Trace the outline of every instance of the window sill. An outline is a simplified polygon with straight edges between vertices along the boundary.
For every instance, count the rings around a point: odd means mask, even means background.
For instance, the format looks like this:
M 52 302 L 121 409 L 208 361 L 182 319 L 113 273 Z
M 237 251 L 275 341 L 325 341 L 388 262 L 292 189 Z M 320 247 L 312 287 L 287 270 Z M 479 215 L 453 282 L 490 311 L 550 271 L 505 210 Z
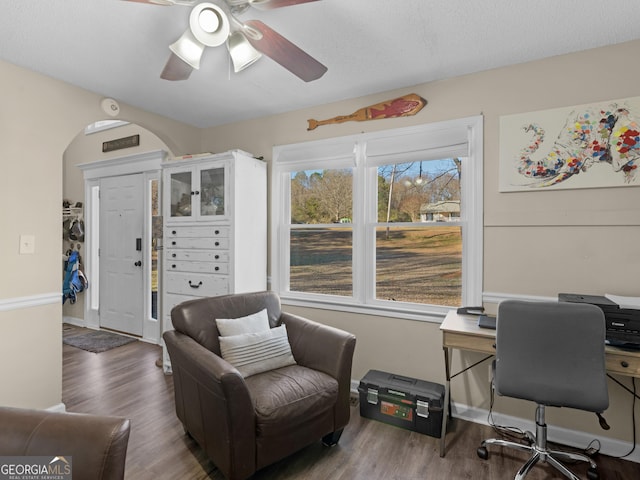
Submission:
M 431 306 L 424 310 L 405 308 L 399 308 L 387 307 L 379 305 L 372 305 L 356 304 L 332 299 L 310 299 L 284 293 L 280 293 L 280 298 L 283 305 L 345 312 L 365 315 L 369 315 L 395 318 L 434 323 L 441 323 L 449 310 L 455 307 L 443 307 Z

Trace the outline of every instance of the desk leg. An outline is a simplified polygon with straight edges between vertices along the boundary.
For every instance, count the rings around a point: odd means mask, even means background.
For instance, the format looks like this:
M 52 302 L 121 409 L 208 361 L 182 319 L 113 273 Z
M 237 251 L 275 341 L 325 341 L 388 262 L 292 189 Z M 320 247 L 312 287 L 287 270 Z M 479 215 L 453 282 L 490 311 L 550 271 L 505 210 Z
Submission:
M 440 443 L 440 457 L 444 457 L 445 453 L 445 440 L 450 407 L 450 381 L 451 377 L 450 372 L 450 359 L 451 349 L 447 347 L 443 347 L 446 379 L 445 386 L 445 394 L 443 408 L 443 412 Z

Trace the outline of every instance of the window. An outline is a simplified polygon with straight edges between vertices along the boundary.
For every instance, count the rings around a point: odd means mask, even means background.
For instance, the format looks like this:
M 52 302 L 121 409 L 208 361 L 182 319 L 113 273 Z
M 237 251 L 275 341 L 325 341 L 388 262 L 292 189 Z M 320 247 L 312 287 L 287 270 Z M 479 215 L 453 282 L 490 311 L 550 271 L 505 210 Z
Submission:
M 482 116 L 466 119 L 277 147 L 273 154 L 272 243 L 272 287 L 286 302 L 379 314 L 423 318 L 425 314 L 442 314 L 452 307 L 481 303 L 482 257 Z

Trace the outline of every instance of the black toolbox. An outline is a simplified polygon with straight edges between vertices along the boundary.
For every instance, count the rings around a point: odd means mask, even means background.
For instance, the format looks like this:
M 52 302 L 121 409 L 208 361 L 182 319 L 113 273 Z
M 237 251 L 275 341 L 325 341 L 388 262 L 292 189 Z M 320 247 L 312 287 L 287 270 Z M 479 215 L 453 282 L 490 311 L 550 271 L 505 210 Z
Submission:
M 440 438 L 441 435 L 445 389 L 443 385 L 413 378 L 405 377 L 386 372 L 371 369 L 360 382 L 358 387 L 360 411 L 362 417 L 369 418 L 431 436 Z

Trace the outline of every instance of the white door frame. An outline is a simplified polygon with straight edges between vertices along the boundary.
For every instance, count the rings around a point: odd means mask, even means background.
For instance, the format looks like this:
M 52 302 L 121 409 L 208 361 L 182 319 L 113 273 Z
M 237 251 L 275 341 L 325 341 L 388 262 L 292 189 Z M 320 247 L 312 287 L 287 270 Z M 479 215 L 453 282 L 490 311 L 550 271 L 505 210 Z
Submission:
M 150 249 L 151 241 L 150 195 L 149 186 L 151 180 L 157 180 L 160 188 L 162 164 L 167 158 L 167 152 L 163 150 L 156 150 L 148 152 L 80 164 L 77 166 L 83 171 L 84 179 L 85 201 L 84 205 L 85 219 L 84 269 L 89 281 L 89 287 L 84 293 L 84 321 L 86 327 L 98 329 L 100 325 L 99 310 L 99 290 L 92 288 L 92 280 L 98 258 L 98 244 L 97 240 L 98 224 L 98 210 L 97 195 L 100 179 L 106 177 L 140 173 L 144 174 L 145 185 L 144 204 L 145 218 L 143 232 L 143 265 L 151 265 L 151 253 Z M 153 343 L 160 344 L 162 311 L 158 307 L 157 318 L 152 318 L 150 308 L 150 291 L 151 279 L 148 273 L 149 269 L 144 268 L 145 304 L 143 326 L 143 340 Z

